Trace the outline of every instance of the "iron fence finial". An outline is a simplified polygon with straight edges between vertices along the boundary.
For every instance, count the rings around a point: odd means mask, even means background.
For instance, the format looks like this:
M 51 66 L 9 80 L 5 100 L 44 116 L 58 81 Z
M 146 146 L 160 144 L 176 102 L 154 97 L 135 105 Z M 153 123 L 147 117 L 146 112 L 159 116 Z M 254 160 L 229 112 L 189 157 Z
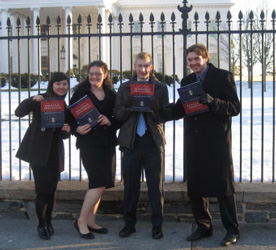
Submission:
M 193 6 L 191 4 L 189 8 L 187 5 L 188 1 L 187 0 L 183 0 L 183 5 L 181 8 L 179 4 L 177 7 L 178 9 L 182 14 L 181 13 L 182 21 L 182 29 L 179 30 L 182 32 L 189 31 L 187 23 L 189 15 L 187 14 L 192 10 Z

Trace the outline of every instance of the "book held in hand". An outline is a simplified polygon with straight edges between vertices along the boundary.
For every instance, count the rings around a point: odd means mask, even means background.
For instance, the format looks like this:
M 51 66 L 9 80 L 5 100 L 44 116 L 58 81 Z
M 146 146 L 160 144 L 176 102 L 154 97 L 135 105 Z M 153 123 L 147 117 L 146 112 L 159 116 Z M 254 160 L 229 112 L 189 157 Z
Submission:
M 150 107 L 150 101 L 151 99 L 154 95 L 154 85 L 152 82 L 140 81 L 132 81 L 130 87 L 130 93 L 133 97 L 133 102 L 134 100 L 133 107 L 130 108 L 131 111 L 142 112 L 152 112 L 152 110 Z
M 60 98 L 56 97 L 58 98 L 43 98 L 45 99 L 41 101 L 41 129 L 45 131 L 45 128 L 59 128 L 63 127 L 64 123 L 64 98 Z
M 182 103 L 187 116 L 191 116 L 197 114 L 203 113 L 209 111 L 209 107 L 206 105 L 199 102 L 200 97 L 198 95 L 204 92 L 202 88 L 202 82 L 198 81 L 193 83 L 185 85 L 182 87 L 178 89 L 179 96 Z
M 71 105 L 70 104 L 69 109 L 72 114 L 77 121 L 79 125 L 81 125 L 90 124 L 92 128 L 93 127 L 98 124 L 98 117 L 100 114 L 99 112 L 91 100 L 88 96 L 89 95 L 86 95 L 80 99 Z

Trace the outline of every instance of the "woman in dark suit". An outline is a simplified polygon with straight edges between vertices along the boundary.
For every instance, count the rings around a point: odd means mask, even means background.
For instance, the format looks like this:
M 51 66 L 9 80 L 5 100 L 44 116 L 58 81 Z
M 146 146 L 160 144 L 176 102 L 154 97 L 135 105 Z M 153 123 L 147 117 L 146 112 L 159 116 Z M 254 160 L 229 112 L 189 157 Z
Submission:
M 89 124 L 79 125 L 76 120 L 72 117 L 70 123 L 72 128 L 72 132 L 77 138 L 76 146 L 80 149 L 80 156 L 84 167 L 87 173 L 89 182 L 89 189 L 86 194 L 84 200 L 81 210 L 79 219 L 75 221 L 74 225 L 82 238 L 89 239 L 95 238 L 92 232 L 104 234 L 108 232 L 106 228 L 101 227 L 96 224 L 96 214 L 100 201 L 102 195 L 105 189 L 114 186 L 115 152 L 115 146 L 117 142 L 116 133 L 118 126 L 113 117 L 113 109 L 116 95 L 111 81 L 109 77 L 107 65 L 101 61 L 94 61 L 89 65 L 88 72 L 88 76 L 86 80 L 76 86 L 74 93 L 70 101 L 71 105 L 86 95 L 89 97 L 98 110 L 100 114 L 98 118 L 98 124 L 92 128 Z
M 41 128 L 41 101 L 49 97 L 65 97 L 69 87 L 69 81 L 66 75 L 60 72 L 56 72 L 52 76 L 47 89 L 46 93 L 37 95 L 24 100 L 18 106 L 15 111 L 15 116 L 22 117 L 32 113 L 32 121 L 19 147 L 16 157 L 29 163 L 34 175 L 35 189 L 36 194 L 35 205 L 36 212 L 39 222 L 37 229 L 40 238 L 41 238 L 47 241 L 54 232 L 54 230 L 51 222 L 55 199 L 55 193 L 60 175 L 60 172 L 64 170 L 64 150 L 63 139 L 70 137 L 70 127 L 66 122 L 62 128 Z M 66 107 L 64 111 L 66 113 Z

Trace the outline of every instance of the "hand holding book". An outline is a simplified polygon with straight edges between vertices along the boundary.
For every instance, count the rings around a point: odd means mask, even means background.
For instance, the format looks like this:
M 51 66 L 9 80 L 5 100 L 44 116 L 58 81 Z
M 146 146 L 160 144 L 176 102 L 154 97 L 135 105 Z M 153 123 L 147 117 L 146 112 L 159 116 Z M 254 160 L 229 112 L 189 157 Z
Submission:
M 204 104 L 209 105 L 213 102 L 214 98 L 209 94 L 204 92 L 200 93 L 195 93 L 194 95 L 199 97 L 199 100 L 201 104 Z
M 81 135 L 85 135 L 86 134 L 92 129 L 91 125 L 87 123 L 88 124 L 81 125 L 77 127 L 76 132 Z
M 110 126 L 111 124 L 110 120 L 104 115 L 100 114 L 98 118 L 98 122 L 100 126 Z

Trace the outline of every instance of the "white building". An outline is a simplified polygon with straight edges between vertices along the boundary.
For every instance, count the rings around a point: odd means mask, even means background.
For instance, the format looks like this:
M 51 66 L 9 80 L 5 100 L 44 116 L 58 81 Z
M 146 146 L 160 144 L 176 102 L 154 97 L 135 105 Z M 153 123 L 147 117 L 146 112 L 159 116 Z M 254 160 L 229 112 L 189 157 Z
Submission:
M 133 32 L 140 32 L 139 16 L 142 12 L 144 19 L 143 32 L 151 32 L 150 18 L 151 12 L 154 16 L 153 32 L 157 32 L 163 30 L 159 20 L 162 12 L 165 16 L 164 31 L 172 31 L 171 16 L 174 11 L 176 20 L 175 29 L 177 33 L 182 26 L 181 12 L 177 9 L 178 5 L 183 6 L 185 1 L 177 0 L 141 0 L 137 1 L 125 0 L 81 0 L 77 1 L 69 0 L 50 0 L 46 1 L 38 0 L 0 0 L 0 15 L 1 25 L 0 34 L 2 38 L 8 36 L 7 23 L 7 17 L 11 22 L 11 35 L 16 37 L 18 33 L 17 24 L 18 17 L 22 23 L 18 35 L 24 37 L 19 40 L 15 38 L 10 42 L 4 39 L 0 40 L 1 50 L 0 72 L 6 73 L 10 70 L 7 61 L 9 52 L 12 72 L 28 72 L 28 66 L 31 73 L 37 74 L 48 70 L 48 60 L 50 64 L 50 71 L 57 71 L 59 67 L 61 71 L 66 72 L 70 68 L 80 68 L 92 61 L 99 58 L 109 64 L 111 68 L 122 71 L 131 69 L 131 50 L 133 58 L 141 49 L 141 36 L 133 36 L 131 49 L 131 40 L 129 36 L 123 36 L 121 40 L 119 35 L 111 39 L 103 34 L 120 32 L 118 20 L 120 13 L 123 18 L 122 33 L 130 33 L 129 17 L 131 12 L 133 19 Z M 143 51 L 154 52 L 154 64 L 156 71 L 171 75 L 173 71 L 173 60 L 175 56 L 175 71 L 179 78 L 183 78 L 183 36 L 177 35 L 175 39 L 175 48 L 173 44 L 172 35 L 165 35 L 163 47 L 161 36 L 155 35 L 152 44 L 150 35 L 143 35 Z M 194 6 L 189 15 L 189 27 L 193 26 L 195 11 L 199 16 L 199 29 L 206 30 L 204 21 L 206 12 L 210 15 L 210 30 L 216 29 L 215 18 L 218 10 L 221 15 L 221 19 L 226 20 L 227 11 L 234 5 L 233 0 L 189 0 L 187 6 Z M 70 44 L 67 38 L 61 38 L 53 37 L 49 39 L 49 44 L 47 37 L 39 39 L 31 38 L 28 43 L 27 35 L 38 35 L 36 21 L 38 16 L 40 20 L 40 35 L 47 35 L 46 18 L 50 17 L 50 35 L 57 35 L 56 19 L 60 16 L 60 34 L 78 34 L 78 27 L 80 27 L 80 34 L 85 34 L 79 38 L 75 37 L 70 39 Z M 216 46 L 212 47 L 212 41 L 216 43 L 216 36 L 210 36 L 210 49 L 211 59 L 216 60 L 217 56 Z M 102 18 L 101 34 L 103 35 L 101 39 L 92 35 L 88 39 L 89 28 L 91 34 L 98 34 L 97 24 L 99 13 Z M 28 16 L 31 21 L 29 34 L 26 28 L 26 20 Z M 198 41 L 206 44 L 206 35 L 201 35 Z M 188 38 L 188 45 L 196 42 L 194 36 Z M 112 28 L 108 24 L 108 19 L 111 13 L 113 20 Z M 72 20 L 70 29 L 68 29 L 67 23 L 68 15 Z M 90 14 L 92 27 L 87 25 L 87 18 Z M 221 63 L 221 67 L 228 67 L 226 58 L 225 63 Z M 81 16 L 81 26 L 77 25 L 79 16 Z

